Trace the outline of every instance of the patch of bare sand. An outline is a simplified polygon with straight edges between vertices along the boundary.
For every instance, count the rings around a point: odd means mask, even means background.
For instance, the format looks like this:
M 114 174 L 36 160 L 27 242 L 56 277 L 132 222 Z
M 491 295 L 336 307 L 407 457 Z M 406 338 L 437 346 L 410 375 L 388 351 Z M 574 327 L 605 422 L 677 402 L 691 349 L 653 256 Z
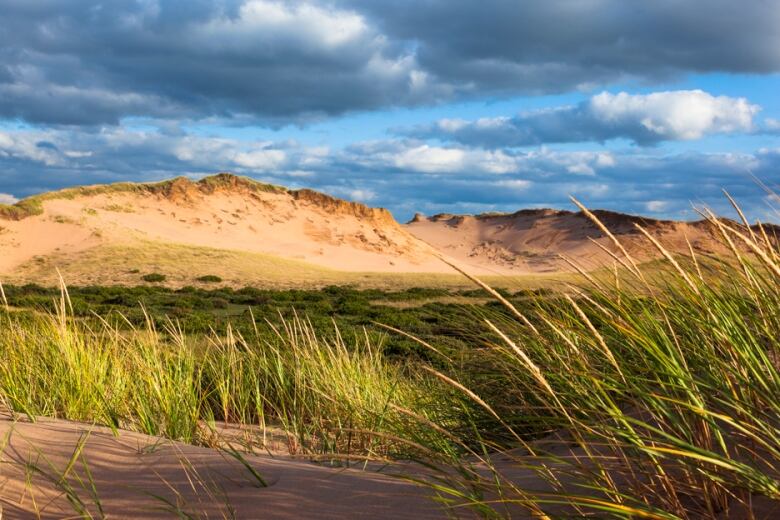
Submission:
M 0 417 L 0 448 L 4 448 L 0 465 L 0 517 L 5 519 L 78 517 L 77 512 L 64 490 L 63 481 L 73 490 L 73 495 L 94 515 L 98 515 L 98 500 L 104 514 L 111 518 L 173 518 L 177 509 L 196 518 L 377 518 L 445 518 L 445 514 L 426 489 L 377 472 L 330 468 L 287 457 L 246 455 L 245 460 L 269 485 L 263 488 L 242 463 L 222 451 L 161 440 L 135 433 L 120 431 L 115 435 L 108 429 L 64 421 L 41 419 L 35 423 L 13 421 Z M 82 438 L 83 448 L 64 480 L 59 481 Z M 94 483 L 96 500 L 92 497 L 90 481 Z

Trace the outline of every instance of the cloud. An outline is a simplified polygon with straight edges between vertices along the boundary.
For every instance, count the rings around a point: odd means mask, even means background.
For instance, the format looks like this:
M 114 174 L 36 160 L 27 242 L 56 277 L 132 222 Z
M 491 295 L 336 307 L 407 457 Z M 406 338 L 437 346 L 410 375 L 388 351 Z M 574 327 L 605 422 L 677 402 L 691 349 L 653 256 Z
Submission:
M 638 5 L 622 0 L 594 0 L 572 1 L 527 0 L 520 2 L 501 0 L 397 0 L 393 2 L 368 2 L 348 0 L 345 5 L 357 6 L 371 19 L 376 20 L 391 38 L 416 41 L 419 66 L 447 83 L 470 86 L 473 90 L 528 94 L 564 92 L 634 79 L 655 82 L 684 74 L 723 71 L 738 73 L 772 73 L 780 69 L 780 13 L 775 2 L 718 0 L 683 2 L 676 0 L 656 0 Z
M 398 0 L 394 2 L 369 2 L 350 0 L 265 0 L 102 2 L 83 0 L 47 2 L 2 2 L 3 26 L 0 42 L 0 118 L 44 124 L 89 125 L 114 124 L 131 117 L 166 119 L 228 119 L 238 124 L 280 125 L 313 121 L 346 113 L 499 95 L 547 94 L 595 88 L 625 81 L 659 82 L 691 73 L 771 73 L 780 71 L 780 12 L 774 2 L 740 2 L 713 0 L 706 3 L 659 0 L 644 3 L 640 9 L 623 0 L 547 1 Z
M 699 139 L 708 135 L 751 132 L 754 128 L 753 118 L 761 108 L 742 98 L 715 96 L 699 90 L 657 92 L 649 94 L 634 95 L 623 92 L 616 94 L 603 92 L 575 106 L 537 110 L 512 117 L 486 118 L 471 121 L 447 119 L 408 131 L 409 136 L 432 138 L 488 148 L 528 146 L 549 143 L 604 141 L 621 138 L 630 140 L 641 145 L 653 145 L 663 141 L 679 141 Z
M 10 205 L 15 203 L 19 201 L 18 200 L 12 195 L 4 193 L 0 193 L 0 204 Z
M 669 207 L 669 203 L 665 201 L 654 200 L 650 200 L 645 203 L 645 207 L 647 211 L 655 213 L 662 212 Z
M 655 149 L 630 149 L 619 151 L 556 150 L 551 148 L 486 150 L 459 145 L 438 146 L 411 139 L 392 139 L 356 143 L 339 149 L 308 146 L 292 141 L 251 141 L 120 127 L 93 132 L 58 129 L 6 131 L 0 134 L 0 191 L 19 197 L 72 185 L 124 181 L 158 180 L 184 174 L 195 177 L 228 170 L 264 181 L 293 187 L 308 187 L 390 209 L 402 221 L 415 213 L 511 211 L 526 207 L 572 208 L 568 196 L 575 195 L 591 207 L 677 218 L 696 218 L 690 203 L 705 203 L 720 211 L 728 212 L 729 207 L 720 190 L 726 187 L 751 216 L 780 220 L 779 216 L 770 212 L 765 192 L 752 180 L 751 173 L 776 191 L 780 182 L 780 149 L 768 148 L 749 153 L 683 153 L 665 154 Z
M 3 5 L 4 30 L 0 35 L 0 117 L 37 123 L 83 125 L 114 124 L 131 116 L 170 119 L 228 118 L 249 123 L 261 121 L 270 125 L 311 120 L 357 110 L 435 101 L 447 88 L 437 84 L 418 66 L 414 52 L 401 42 L 392 42 L 356 9 L 336 6 L 330 2 L 261 0 L 214 2 L 199 1 L 113 2 L 98 4 L 82 0 L 64 3 L 46 2 L 33 6 L 16 2 Z

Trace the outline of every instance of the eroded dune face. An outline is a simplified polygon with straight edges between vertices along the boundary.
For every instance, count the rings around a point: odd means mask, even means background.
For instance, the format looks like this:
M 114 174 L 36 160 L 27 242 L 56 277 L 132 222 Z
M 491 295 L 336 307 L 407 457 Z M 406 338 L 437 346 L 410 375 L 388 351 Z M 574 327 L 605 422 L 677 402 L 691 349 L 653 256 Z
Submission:
M 307 262 L 317 266 L 345 271 L 420 272 L 445 270 L 442 263 L 436 259 L 431 248 L 408 233 L 394 220 L 388 211 L 341 200 L 308 190 L 293 191 L 265 185 L 230 175 L 221 175 L 195 182 L 182 178 L 156 185 L 123 185 L 86 188 L 45 195 L 42 199 L 40 213 L 17 219 L 0 219 L 0 273 L 8 273 L 22 265 L 43 257 L 72 254 L 98 247 L 147 243 L 175 244 L 260 253 Z
M 581 213 L 541 209 L 520 211 L 512 214 L 458 215 L 442 214 L 431 217 L 417 216 L 405 226 L 410 233 L 463 264 L 503 274 L 569 271 L 573 267 L 560 257 L 564 256 L 588 270 L 612 264 L 614 260 L 607 251 L 615 251 L 612 241 L 587 217 Z M 635 224 L 641 225 L 673 252 L 689 254 L 688 241 L 695 251 L 702 253 L 724 253 L 712 225 L 706 222 L 679 222 L 648 219 L 604 211 L 594 211 L 596 215 L 620 241 L 632 257 L 641 262 L 660 257 L 660 252 L 636 229 Z

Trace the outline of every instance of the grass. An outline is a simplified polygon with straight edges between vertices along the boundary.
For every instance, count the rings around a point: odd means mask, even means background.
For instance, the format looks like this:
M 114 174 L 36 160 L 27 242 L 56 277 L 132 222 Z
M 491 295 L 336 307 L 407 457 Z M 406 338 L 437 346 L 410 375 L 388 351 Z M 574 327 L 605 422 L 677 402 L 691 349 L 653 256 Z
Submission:
M 149 273 L 141 277 L 143 281 L 151 283 L 158 283 L 165 282 L 168 276 L 158 273 Z
M 377 441 L 371 432 L 396 436 L 409 428 L 391 407 L 395 406 L 433 417 L 444 417 L 436 407 L 437 396 L 450 391 L 413 366 L 387 360 L 376 347 L 367 342 L 348 346 L 335 329 L 330 337 L 318 337 L 304 319 L 294 319 L 272 329 L 274 338 L 245 338 L 229 329 L 225 335 L 187 336 L 171 321 L 165 331 L 158 331 L 151 321 L 145 328 L 117 329 L 105 322 L 98 326 L 70 317 L 68 299 L 64 295 L 55 314 L 6 314 L 0 338 L 0 394 L 12 410 L 32 416 L 48 416 L 95 423 L 196 443 L 205 423 L 220 421 L 263 427 L 270 423 L 288 432 L 291 450 L 298 453 L 382 455 L 407 449 L 400 441 Z
M 746 228 L 711 220 L 720 227 L 724 241 L 735 244 L 733 261 L 706 272 L 696 257 L 677 260 L 656 243 L 667 259 L 667 268 L 649 275 L 634 266 L 631 258 L 622 258 L 631 279 L 631 284 L 592 279 L 584 288 L 573 287 L 557 300 L 538 301 L 532 309 L 517 310 L 507 301 L 508 316 L 483 322 L 492 334 L 483 352 L 491 379 L 478 385 L 451 384 L 497 418 L 511 444 L 500 444 L 495 429 L 479 431 L 485 449 L 480 464 L 493 470 L 480 484 L 492 503 L 471 502 L 499 513 L 509 506 L 554 516 L 577 516 L 649 518 L 752 518 L 767 514 L 768 508 L 780 506 L 780 357 L 780 259 L 776 242 Z M 517 484 L 518 473 L 535 482 L 529 489 Z M 517 428 L 523 423 L 537 425 L 536 436 Z M 552 434 L 543 441 L 533 440 L 546 431 Z
M 203 283 L 219 283 L 223 281 L 222 278 L 216 275 L 206 275 L 196 278 L 196 281 Z
M 75 317 L 66 290 L 51 313 L 0 313 L 0 395 L 15 411 L 89 421 L 192 442 L 203 442 L 203 425 L 222 421 L 283 429 L 291 451 L 339 460 L 412 458 L 426 465 L 425 481 L 453 506 L 468 507 L 485 516 L 514 516 L 522 511 L 542 517 L 593 517 L 678 519 L 759 517 L 780 500 L 780 255 L 776 240 L 756 229 L 710 218 L 734 258 L 675 257 L 649 237 L 665 260 L 641 267 L 615 245 L 616 272 L 584 273 L 580 281 L 539 297 L 530 292 L 519 299 L 473 279 L 499 305 L 474 307 L 462 319 L 455 344 L 441 336 L 416 338 L 400 325 L 385 330 L 420 344 L 430 357 L 387 357 L 377 333 L 344 336 L 336 326 L 328 332 L 299 314 L 283 320 L 251 320 L 252 330 L 227 327 L 211 333 L 186 334 L 176 322 L 147 319 L 143 326 Z M 384 306 L 387 312 L 418 312 L 417 308 L 400 309 Z

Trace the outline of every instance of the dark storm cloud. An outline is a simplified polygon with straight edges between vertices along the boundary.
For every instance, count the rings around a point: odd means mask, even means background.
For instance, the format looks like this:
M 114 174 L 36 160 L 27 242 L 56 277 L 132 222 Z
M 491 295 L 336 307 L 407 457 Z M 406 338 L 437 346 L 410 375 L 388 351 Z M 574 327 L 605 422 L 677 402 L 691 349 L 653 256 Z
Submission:
M 654 81 L 683 73 L 723 71 L 743 73 L 768 73 L 780 70 L 780 7 L 775 0 L 749 0 L 738 2 L 731 0 L 684 1 L 674 0 L 633 1 L 617 0 L 487 0 L 476 2 L 469 0 L 399 0 L 392 2 L 366 2 L 351 0 L 350 5 L 363 7 L 391 37 L 418 41 L 418 60 L 426 70 L 450 82 L 471 85 L 473 89 L 527 93 L 559 92 L 632 78 Z
M 754 129 L 753 118 L 760 108 L 745 99 L 711 95 L 699 90 L 685 91 L 657 92 L 648 95 L 612 94 L 605 92 L 575 106 L 539 110 L 518 115 L 514 117 L 485 118 L 474 121 L 448 119 L 402 132 L 415 137 L 457 142 L 468 145 L 488 148 L 519 147 L 543 144 L 596 141 L 601 142 L 618 138 L 627 139 L 641 145 L 653 145 L 663 141 L 700 139 L 706 135 L 720 133 L 750 132 Z
M 36 123 L 75 124 L 117 123 L 124 115 L 163 118 L 244 117 L 268 122 L 298 120 L 393 105 L 433 101 L 443 93 L 440 87 L 429 83 L 408 49 L 381 36 L 359 13 L 325 4 L 255 0 L 246 3 L 226 2 L 55 2 L 33 5 L 20 2 L 0 2 L 4 28 L 0 33 L 0 62 L 5 66 L 0 77 L 0 117 L 17 118 Z
M 693 218 L 691 203 L 706 203 L 723 212 L 729 208 L 720 190 L 725 187 L 749 210 L 750 216 L 780 221 L 780 215 L 769 212 L 770 198 L 754 183 L 753 174 L 775 190 L 780 184 L 780 149 L 767 149 L 748 154 L 706 153 L 662 154 L 656 150 L 646 151 L 628 150 L 615 152 L 535 150 L 486 150 L 457 146 L 435 146 L 416 140 L 391 140 L 357 143 L 342 149 L 304 146 L 294 142 L 245 141 L 120 128 L 98 132 L 51 130 L 0 131 L 0 192 L 20 198 L 36 192 L 73 185 L 119 181 L 157 180 L 178 175 L 202 176 L 224 169 L 290 187 L 313 187 L 341 197 L 390 208 L 399 219 L 408 219 L 413 213 L 511 211 L 526 207 L 570 208 L 569 195 L 575 195 L 590 206 L 674 218 Z
M 562 92 L 632 78 L 652 82 L 686 72 L 770 72 L 780 70 L 780 11 L 776 1 L 747 0 L 628 2 L 624 0 L 484 0 L 398 0 L 391 2 L 279 2 L 268 0 L 94 2 L 0 0 L 0 117 L 55 124 L 114 124 L 126 116 L 179 119 L 216 117 L 271 124 L 298 122 L 355 111 L 430 103 L 471 96 Z

